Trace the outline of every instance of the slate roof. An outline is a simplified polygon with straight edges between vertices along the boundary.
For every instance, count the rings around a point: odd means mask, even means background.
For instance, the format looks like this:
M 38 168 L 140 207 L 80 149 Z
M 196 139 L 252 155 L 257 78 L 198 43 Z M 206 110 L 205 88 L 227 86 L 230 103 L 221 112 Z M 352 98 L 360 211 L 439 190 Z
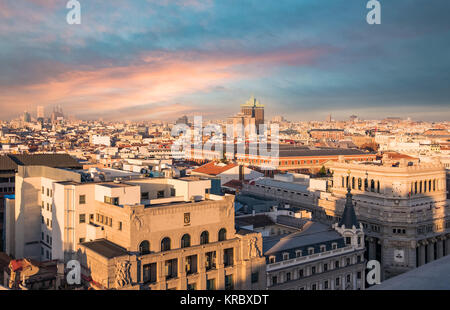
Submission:
M 272 219 L 266 215 L 256 215 L 254 216 L 248 216 L 240 218 L 236 218 L 235 221 L 237 226 L 244 226 L 253 225 L 254 228 L 263 227 L 272 225 L 276 224 L 272 221 Z
M 352 226 L 359 227 L 359 223 L 357 219 L 356 214 L 354 210 L 352 198 L 351 190 L 349 187 L 348 190 L 346 197 L 346 202 L 343 214 L 341 219 L 339 223 L 338 224 L 339 227 L 346 226 L 344 227 L 351 230 Z

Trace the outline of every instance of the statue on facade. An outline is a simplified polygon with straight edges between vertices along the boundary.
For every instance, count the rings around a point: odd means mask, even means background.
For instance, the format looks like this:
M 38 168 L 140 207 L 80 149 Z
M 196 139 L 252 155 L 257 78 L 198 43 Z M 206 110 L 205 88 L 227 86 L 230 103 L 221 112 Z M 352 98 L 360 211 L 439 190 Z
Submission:
M 119 288 L 130 285 L 131 283 L 131 275 L 130 271 L 131 265 L 129 261 L 124 261 L 120 262 L 116 262 L 116 276 L 115 280 L 116 282 L 116 286 Z
M 257 239 L 258 238 L 254 237 L 250 240 L 250 253 L 251 257 L 257 257 L 261 256 L 261 252 L 259 248 L 258 247 L 257 243 Z

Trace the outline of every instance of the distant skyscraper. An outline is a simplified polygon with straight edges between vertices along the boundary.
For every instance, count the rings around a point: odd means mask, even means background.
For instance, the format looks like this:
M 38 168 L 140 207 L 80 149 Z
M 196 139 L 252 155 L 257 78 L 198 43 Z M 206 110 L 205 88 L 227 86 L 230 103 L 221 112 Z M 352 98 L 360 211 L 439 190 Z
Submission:
M 26 122 L 31 122 L 31 117 L 30 115 L 26 110 L 23 115 L 23 121 Z
M 327 122 L 331 122 L 332 120 L 332 116 L 330 113 L 327 118 Z
M 42 106 L 37 106 L 37 119 L 42 118 L 43 120 L 44 116 L 44 107 Z

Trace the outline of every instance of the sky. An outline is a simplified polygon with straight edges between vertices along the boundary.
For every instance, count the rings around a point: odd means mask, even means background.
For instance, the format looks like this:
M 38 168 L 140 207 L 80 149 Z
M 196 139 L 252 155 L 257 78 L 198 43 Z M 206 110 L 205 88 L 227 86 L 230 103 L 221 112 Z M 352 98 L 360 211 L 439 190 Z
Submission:
M 410 117 L 417 120 L 434 121 L 450 120 L 450 0 L 381 0 L 381 25 L 369 25 L 366 21 L 366 0 L 105 0 L 81 0 L 81 25 L 69 25 L 66 21 L 68 0 L 0 0 L 0 119 L 10 119 L 18 116 L 26 110 L 35 116 L 37 105 L 44 106 L 47 116 L 57 104 L 67 113 L 81 119 L 130 120 L 171 120 L 185 114 L 189 116 L 199 115 L 211 119 L 223 119 L 239 111 L 239 106 L 253 95 L 265 106 L 267 117 L 282 115 L 290 121 L 323 120 L 331 113 L 334 119 L 346 119 L 353 114 L 366 119 L 375 119 L 389 116 Z

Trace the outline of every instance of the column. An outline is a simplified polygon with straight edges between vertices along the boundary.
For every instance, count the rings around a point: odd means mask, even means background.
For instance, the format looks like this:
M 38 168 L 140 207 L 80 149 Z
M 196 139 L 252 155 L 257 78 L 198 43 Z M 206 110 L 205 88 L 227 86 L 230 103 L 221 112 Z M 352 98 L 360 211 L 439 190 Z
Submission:
M 424 265 L 425 263 L 425 245 L 421 244 L 419 247 L 419 266 Z
M 428 247 L 428 262 L 430 262 L 434 260 L 435 259 L 434 254 L 434 247 L 435 243 L 433 242 L 429 242 Z
M 443 257 L 443 242 L 445 242 L 444 240 L 438 239 L 437 242 L 437 255 L 436 259 L 438 259 L 442 257 Z
M 177 265 L 178 271 L 177 269 L 178 276 L 180 279 L 180 290 L 186 290 L 187 288 L 187 282 L 186 265 L 185 260 L 187 259 L 183 256 L 182 256 L 178 258 L 178 267 Z

